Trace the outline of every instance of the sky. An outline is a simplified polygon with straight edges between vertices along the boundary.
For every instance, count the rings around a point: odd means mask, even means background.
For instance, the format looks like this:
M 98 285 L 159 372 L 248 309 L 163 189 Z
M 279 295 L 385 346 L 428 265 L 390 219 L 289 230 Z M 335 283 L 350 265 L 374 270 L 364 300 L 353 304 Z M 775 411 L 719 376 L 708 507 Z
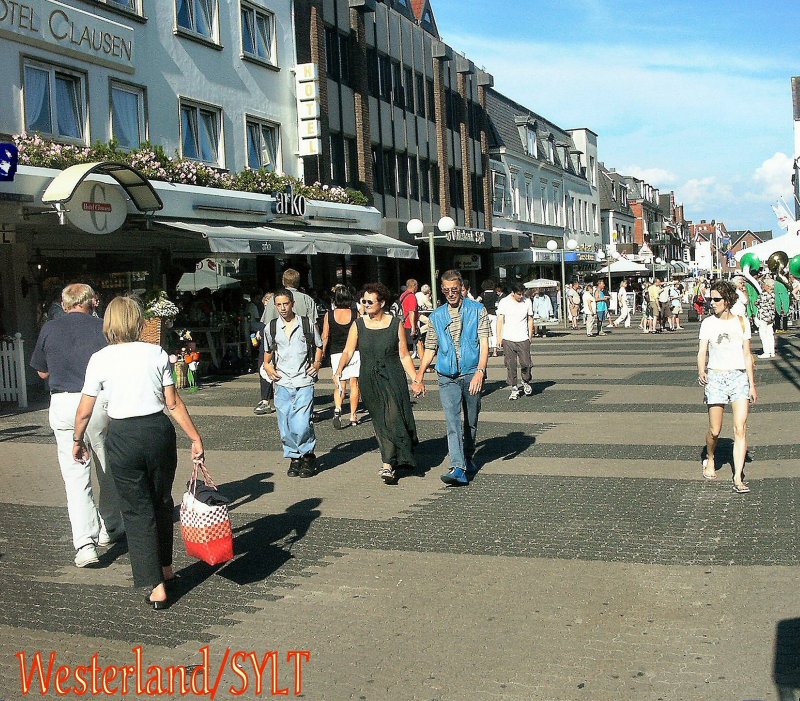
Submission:
M 598 134 L 599 159 L 619 172 L 642 178 L 665 193 L 673 190 L 690 220 L 723 221 L 728 229 L 780 230 L 770 204 L 782 196 L 792 212 L 793 195 L 790 181 L 794 139 L 790 77 L 800 74 L 796 35 L 800 22 L 800 4 L 794 0 L 663 0 L 659 2 L 632 3 L 606 0 L 430 0 L 443 40 L 494 76 L 496 89 L 565 129 L 587 127 Z

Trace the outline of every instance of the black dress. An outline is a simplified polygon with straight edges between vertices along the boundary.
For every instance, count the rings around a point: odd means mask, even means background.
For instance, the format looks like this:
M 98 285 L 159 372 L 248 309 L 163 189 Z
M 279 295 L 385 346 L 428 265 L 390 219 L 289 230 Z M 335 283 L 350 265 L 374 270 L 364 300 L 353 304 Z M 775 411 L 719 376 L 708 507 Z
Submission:
M 399 466 L 415 467 L 414 448 L 418 442 L 416 427 L 412 411 L 405 371 L 400 360 L 398 346 L 398 318 L 394 318 L 386 329 L 369 329 L 363 318 L 357 320 L 358 336 L 358 347 L 361 357 L 360 385 L 362 398 L 372 420 L 383 462 L 395 468 Z

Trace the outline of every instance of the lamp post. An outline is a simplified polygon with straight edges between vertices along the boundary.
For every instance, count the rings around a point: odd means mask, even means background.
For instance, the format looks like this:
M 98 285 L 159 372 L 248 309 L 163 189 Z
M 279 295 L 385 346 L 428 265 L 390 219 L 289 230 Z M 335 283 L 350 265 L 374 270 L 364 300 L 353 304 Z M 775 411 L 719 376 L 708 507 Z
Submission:
M 547 249 L 552 252 L 560 251 L 561 275 L 561 294 L 562 300 L 560 312 L 563 317 L 563 323 L 566 330 L 568 323 L 567 318 L 568 312 L 565 277 L 565 250 L 574 251 L 578 246 L 578 242 L 574 239 L 570 239 L 566 241 L 566 248 L 560 248 L 556 240 L 551 239 L 547 243 Z
M 427 240 L 429 251 L 429 259 L 431 279 L 431 285 L 432 303 L 434 308 L 438 307 L 437 293 L 436 274 L 434 240 L 437 238 L 446 238 L 448 233 L 452 232 L 455 227 L 455 222 L 451 217 L 445 216 L 440 219 L 436 227 L 442 232 L 443 236 L 435 236 L 433 226 L 427 236 L 422 236 L 424 229 L 424 225 L 422 221 L 418 219 L 412 219 L 407 223 L 406 228 L 409 234 L 413 235 L 415 240 Z
M 653 271 L 652 275 L 654 282 L 656 277 L 655 274 L 655 270 L 656 264 L 660 264 L 659 265 L 663 263 L 663 261 L 661 257 L 655 257 L 652 259 L 653 267 Z

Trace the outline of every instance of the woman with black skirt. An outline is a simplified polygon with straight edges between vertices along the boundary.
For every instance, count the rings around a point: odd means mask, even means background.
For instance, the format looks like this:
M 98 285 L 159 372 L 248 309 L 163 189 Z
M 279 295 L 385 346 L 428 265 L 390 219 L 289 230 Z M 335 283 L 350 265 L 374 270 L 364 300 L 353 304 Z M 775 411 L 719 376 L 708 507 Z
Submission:
M 173 500 L 171 495 L 177 464 L 176 432 L 172 423 L 164 412 L 165 406 L 191 441 L 192 460 L 200 460 L 203 456 L 202 441 L 185 405 L 175 389 L 168 356 L 159 346 L 139 341 L 144 322 L 141 306 L 134 298 L 117 297 L 108 305 L 104 317 L 103 331 L 110 344 L 93 355 L 88 363 L 81 400 L 76 413 L 73 455 L 76 460 L 88 460 L 88 451 L 82 440 L 98 394 L 102 389 L 108 400 L 109 423 L 106 444 L 108 466 L 117 488 L 126 529 L 134 586 L 149 588 L 146 604 L 156 610 L 164 610 L 169 606 L 167 586 L 175 577 L 172 565 L 173 530 Z

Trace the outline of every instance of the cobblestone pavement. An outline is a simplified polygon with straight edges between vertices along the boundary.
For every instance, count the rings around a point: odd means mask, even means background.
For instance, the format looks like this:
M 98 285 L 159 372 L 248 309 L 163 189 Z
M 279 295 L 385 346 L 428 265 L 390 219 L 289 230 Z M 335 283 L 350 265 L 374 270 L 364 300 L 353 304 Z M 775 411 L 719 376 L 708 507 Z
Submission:
M 728 416 L 718 454 L 720 480 L 699 479 L 705 415 L 694 369 L 696 326 L 683 333 L 649 337 L 627 329 L 593 340 L 574 332 L 534 341 L 534 396 L 509 403 L 501 359 L 492 359 L 476 455 L 481 471 L 468 488 L 448 490 L 438 478 L 447 466 L 443 421 L 435 386 L 415 407 L 420 439 L 418 467 L 390 488 L 376 478 L 379 456 L 369 421 L 341 432 L 332 430 L 330 369 L 318 383 L 317 420 L 321 474 L 308 480 L 286 478 L 274 417 L 252 415 L 259 385 L 254 375 L 210 384 L 186 398 L 208 447 L 209 467 L 233 502 L 237 558 L 220 569 L 188 559 L 176 543 L 176 565 L 182 576 L 174 605 L 165 614 L 147 610 L 132 583 L 124 542 L 103 550 L 98 569 L 74 568 L 64 496 L 43 402 L 24 412 L 0 409 L 0 463 L 4 487 L 0 502 L 0 699 L 22 699 L 18 652 L 56 651 L 59 664 L 88 664 L 97 651 L 103 664 L 132 665 L 139 644 L 146 662 L 197 671 L 202 645 L 210 649 L 212 677 L 227 651 L 281 652 L 276 683 L 294 693 L 295 669 L 286 663 L 288 650 L 311 650 L 303 669 L 303 698 L 383 700 L 530 699 L 660 699 L 800 699 L 796 691 L 780 697 L 778 685 L 800 687 L 800 606 L 796 594 L 800 565 L 800 440 L 800 340 L 793 334 L 778 336 L 780 360 L 758 362 L 760 397 L 751 417 L 748 474 L 753 492 L 742 497 L 730 491 L 731 431 Z M 232 698 L 242 679 L 228 663 L 217 698 Z M 264 689 L 248 688 L 243 698 L 270 697 L 271 666 Z M 181 441 L 182 466 L 187 464 L 187 442 Z M 174 488 L 179 498 L 186 467 Z M 180 698 L 165 687 L 161 698 Z

